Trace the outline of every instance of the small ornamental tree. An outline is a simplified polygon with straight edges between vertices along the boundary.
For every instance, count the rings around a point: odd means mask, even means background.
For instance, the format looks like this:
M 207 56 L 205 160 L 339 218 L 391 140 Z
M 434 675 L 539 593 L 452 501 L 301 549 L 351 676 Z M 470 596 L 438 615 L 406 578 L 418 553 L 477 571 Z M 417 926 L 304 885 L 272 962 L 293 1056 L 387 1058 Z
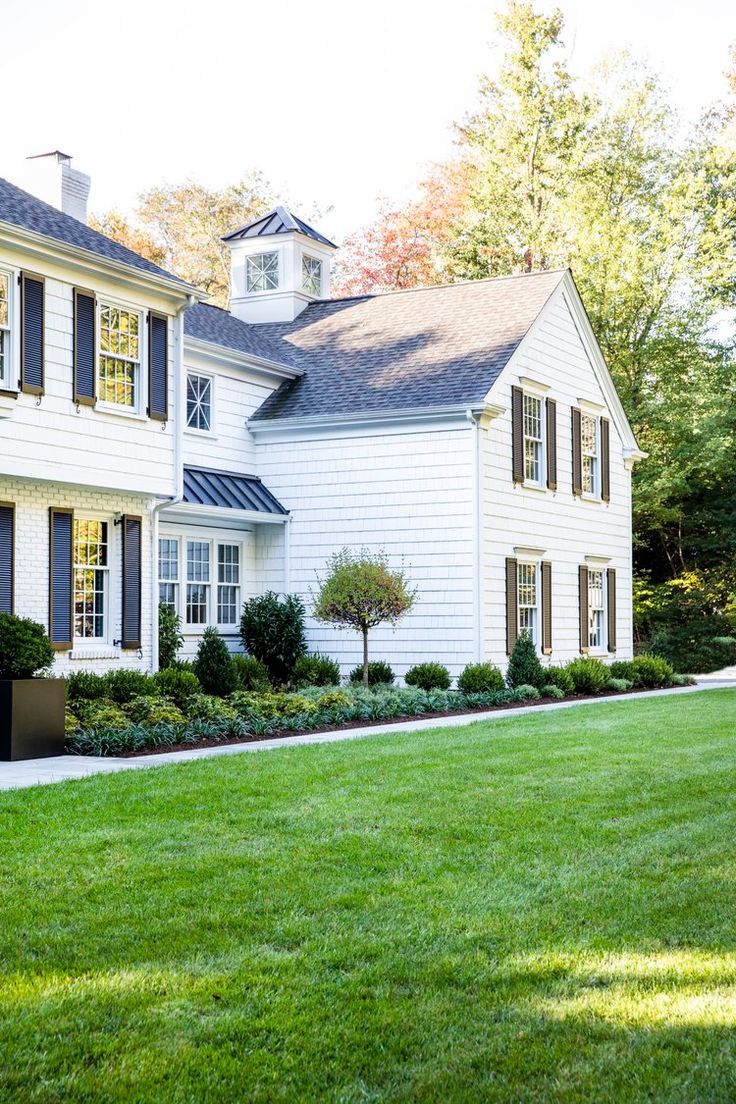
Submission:
M 363 639 L 363 684 L 369 685 L 368 636 L 370 629 L 384 622 L 395 624 L 413 607 L 417 591 L 411 588 L 404 571 L 391 571 L 384 551 L 373 552 L 365 547 L 358 552 L 344 548 L 329 559 L 327 577 L 322 581 L 314 605 L 314 615 L 317 620 L 360 632 Z
M 193 666 L 194 673 L 198 679 L 204 692 L 213 696 L 226 697 L 238 688 L 238 679 L 233 662 L 225 641 L 214 626 L 209 626 L 205 630 L 199 644 L 197 653 Z

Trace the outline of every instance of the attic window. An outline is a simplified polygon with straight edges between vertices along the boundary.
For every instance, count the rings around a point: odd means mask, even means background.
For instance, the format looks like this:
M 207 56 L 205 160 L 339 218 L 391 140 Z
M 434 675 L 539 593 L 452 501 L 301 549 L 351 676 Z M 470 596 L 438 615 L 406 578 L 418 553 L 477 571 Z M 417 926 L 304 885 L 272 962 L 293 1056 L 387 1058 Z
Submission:
M 246 259 L 246 283 L 248 292 L 263 292 L 278 289 L 278 252 L 271 252 L 253 255 Z
M 302 289 L 308 294 L 317 297 L 321 296 L 322 270 L 322 262 L 314 257 L 304 255 L 302 258 Z

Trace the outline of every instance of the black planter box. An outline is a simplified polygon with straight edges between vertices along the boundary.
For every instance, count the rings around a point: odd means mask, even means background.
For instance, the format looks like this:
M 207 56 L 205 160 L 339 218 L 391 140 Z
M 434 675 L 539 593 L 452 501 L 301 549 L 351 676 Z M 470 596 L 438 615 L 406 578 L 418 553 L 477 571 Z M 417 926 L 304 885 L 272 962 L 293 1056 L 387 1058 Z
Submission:
M 65 748 L 64 720 L 65 716 L 65 685 L 63 679 L 23 679 L 19 680 L 0 680 L 0 761 L 33 759 L 64 754 Z

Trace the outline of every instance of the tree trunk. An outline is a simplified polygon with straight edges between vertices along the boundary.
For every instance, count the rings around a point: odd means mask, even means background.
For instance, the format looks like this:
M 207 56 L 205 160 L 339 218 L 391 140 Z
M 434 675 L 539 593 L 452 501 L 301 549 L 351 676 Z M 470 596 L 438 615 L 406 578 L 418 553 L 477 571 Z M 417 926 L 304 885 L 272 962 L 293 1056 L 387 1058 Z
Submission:
M 363 627 L 363 680 L 364 686 L 368 687 L 369 683 L 368 650 L 368 629 Z

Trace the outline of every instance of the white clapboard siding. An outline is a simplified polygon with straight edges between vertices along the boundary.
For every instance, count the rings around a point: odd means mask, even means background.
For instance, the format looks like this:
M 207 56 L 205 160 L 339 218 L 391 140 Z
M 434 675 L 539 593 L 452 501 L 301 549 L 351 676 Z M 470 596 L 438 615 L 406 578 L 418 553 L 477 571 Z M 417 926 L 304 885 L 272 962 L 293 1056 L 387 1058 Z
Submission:
M 630 657 L 632 640 L 630 474 L 624 466 L 620 436 L 607 407 L 602 414 L 610 419 L 610 451 L 611 503 L 589 501 L 572 495 L 572 443 L 571 408 L 582 398 L 605 407 L 606 402 L 564 296 L 554 301 L 518 356 L 493 389 L 492 399 L 506 409 L 483 434 L 483 551 L 484 575 L 483 632 L 485 654 L 497 664 L 506 660 L 505 557 L 514 556 L 514 546 L 541 548 L 552 565 L 553 617 L 553 663 L 564 662 L 579 654 L 578 567 L 589 556 L 610 557 L 610 566 L 617 571 L 617 658 Z M 557 401 L 557 441 L 558 489 L 554 493 L 513 484 L 512 474 L 511 386 L 520 384 L 521 376 L 549 386 L 548 395 Z

